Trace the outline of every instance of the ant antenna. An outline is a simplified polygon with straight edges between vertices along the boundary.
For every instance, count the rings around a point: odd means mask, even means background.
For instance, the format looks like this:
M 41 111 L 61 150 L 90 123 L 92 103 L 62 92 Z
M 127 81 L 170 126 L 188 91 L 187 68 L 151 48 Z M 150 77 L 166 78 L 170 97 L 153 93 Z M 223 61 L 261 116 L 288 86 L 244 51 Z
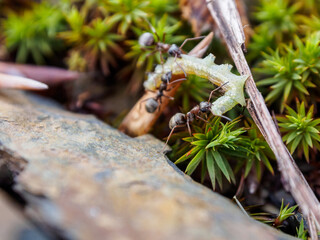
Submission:
M 208 101 L 209 103 L 211 99 L 214 92 L 217 91 L 227 84 L 229 83 L 227 82 L 226 82 L 217 88 L 211 91 Z
M 220 117 L 227 120 L 231 122 L 233 120 L 225 116 L 221 115 L 214 115 Z
M 189 41 L 201 39 L 205 38 L 205 36 L 199 36 L 201 37 L 188 38 L 184 40 L 184 41 L 179 48 L 182 49 L 183 46 Z
M 178 55 L 176 53 L 174 60 L 174 61 L 179 67 L 183 72 L 185 76 L 185 78 L 187 78 L 187 74 L 180 64 L 176 61 Z

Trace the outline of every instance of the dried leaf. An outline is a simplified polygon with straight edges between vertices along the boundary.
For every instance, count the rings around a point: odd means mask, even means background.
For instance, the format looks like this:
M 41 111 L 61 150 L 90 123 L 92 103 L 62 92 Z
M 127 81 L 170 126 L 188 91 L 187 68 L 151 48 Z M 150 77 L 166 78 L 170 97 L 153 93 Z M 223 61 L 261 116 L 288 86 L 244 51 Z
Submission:
M 204 0 L 193 1 L 191 0 L 180 0 L 180 1 L 179 5 L 182 12 L 182 17 L 190 22 L 191 26 L 192 26 L 192 30 L 196 36 L 200 36 L 202 32 L 211 30 L 212 28 L 213 23 L 214 23 L 210 14 L 206 6 L 206 1 Z

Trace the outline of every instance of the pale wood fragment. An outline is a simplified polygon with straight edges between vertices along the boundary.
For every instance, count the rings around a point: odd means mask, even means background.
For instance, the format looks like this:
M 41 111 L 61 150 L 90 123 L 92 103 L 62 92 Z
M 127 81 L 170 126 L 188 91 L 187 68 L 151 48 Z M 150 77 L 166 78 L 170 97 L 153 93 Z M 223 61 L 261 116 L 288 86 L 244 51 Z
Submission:
M 10 89 L 32 90 L 44 90 L 48 89 L 48 86 L 46 84 L 36 81 L 32 79 L 16 76 L 0 73 L 0 88 L 5 89 L 3 88 Z
M 80 77 L 80 73 L 60 68 L 48 66 L 39 66 L 28 64 L 20 64 L 16 63 L 0 62 L 0 73 L 23 77 L 33 79 L 41 82 L 51 86 L 57 85 L 66 82 L 75 81 Z

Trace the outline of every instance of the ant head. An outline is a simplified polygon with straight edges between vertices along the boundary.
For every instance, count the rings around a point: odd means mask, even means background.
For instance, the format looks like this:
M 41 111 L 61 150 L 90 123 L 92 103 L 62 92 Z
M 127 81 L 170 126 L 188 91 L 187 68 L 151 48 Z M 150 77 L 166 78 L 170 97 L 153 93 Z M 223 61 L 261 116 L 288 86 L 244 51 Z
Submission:
M 186 121 L 185 114 L 179 113 L 177 113 L 173 116 L 172 116 L 169 122 L 169 128 L 172 129 L 177 126 L 180 125 L 185 125 L 186 123 Z
M 161 81 L 167 83 L 169 83 L 170 79 L 171 81 L 172 75 L 172 71 L 169 71 L 165 73 L 161 76 Z
M 154 98 L 151 98 L 147 100 L 145 105 L 146 111 L 150 113 L 154 113 L 159 106 L 158 100 L 157 102 Z
M 200 102 L 199 107 L 201 112 L 206 113 L 208 113 L 210 110 L 212 104 L 210 102 L 204 101 L 202 102 Z
M 153 45 L 155 40 L 154 41 L 154 37 L 153 34 L 149 33 L 150 32 L 146 32 L 142 34 L 139 38 L 138 42 L 141 47 L 151 46 Z
M 175 44 L 172 44 L 168 51 L 168 54 L 173 57 L 177 56 L 178 57 L 180 58 L 182 53 L 181 49 Z

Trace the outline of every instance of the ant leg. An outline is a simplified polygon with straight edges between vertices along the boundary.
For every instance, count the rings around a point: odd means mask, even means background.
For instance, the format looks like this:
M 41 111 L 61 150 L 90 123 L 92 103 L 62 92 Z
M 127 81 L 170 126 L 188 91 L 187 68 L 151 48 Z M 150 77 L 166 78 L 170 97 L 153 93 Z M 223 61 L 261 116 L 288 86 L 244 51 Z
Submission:
M 159 50 L 160 59 L 162 68 L 162 72 L 164 72 L 164 60 L 163 55 L 161 50 Z M 168 80 L 167 80 L 168 82 L 170 81 Z
M 147 58 L 155 54 L 158 50 L 157 49 L 150 52 L 150 53 L 146 55 L 146 59 Z
M 145 99 L 140 102 L 139 105 L 139 112 L 141 109 L 141 104 L 146 101 L 150 99 L 152 99 L 152 97 Z
M 217 88 L 211 91 L 208 101 L 209 103 L 214 92 L 220 89 L 225 85 L 229 82 L 227 82 L 223 84 Z
M 190 125 L 188 120 L 187 122 L 187 126 L 190 137 L 191 135 L 192 137 Z
M 199 116 L 196 115 L 196 119 L 197 118 L 207 123 L 208 123 L 208 121 Z
M 187 78 L 180 78 L 182 79 L 178 79 L 171 82 L 168 84 L 170 85 L 174 83 L 187 80 Z
M 233 121 L 231 119 L 225 116 L 221 115 L 214 115 L 222 118 L 223 118 L 229 121 Z
M 162 102 L 161 97 L 157 99 L 158 104 L 159 103 L 156 109 L 156 112 L 159 112 L 161 107 Z
M 176 60 L 178 55 L 176 53 L 174 61 L 180 68 L 183 72 L 185 76 L 186 79 L 187 77 L 187 75 L 185 71 L 182 67 Z
M 199 36 L 201 37 L 188 38 L 184 40 L 184 41 L 179 48 L 182 49 L 182 48 L 188 41 L 202 39 L 206 37 L 204 36 Z
M 188 79 L 184 78 L 181 78 L 183 79 L 179 79 L 172 81 L 174 82 L 169 83 L 169 85 L 174 84 L 172 83 L 176 83 L 180 81 L 184 81 Z M 173 89 L 175 87 L 172 87 L 167 89 L 164 91 L 168 91 L 167 92 Z
M 168 144 L 168 142 L 170 139 L 175 129 L 175 128 L 179 127 L 183 127 L 183 125 L 176 125 L 178 126 L 174 126 L 170 132 L 170 133 L 167 138 L 165 145 L 162 150 L 162 152 L 163 152 L 165 148 Z
M 165 95 L 163 95 L 161 96 L 171 99 L 169 100 L 174 100 L 174 97 L 169 96 Z
M 147 89 L 146 90 L 147 92 L 151 92 L 154 93 L 158 91 Z
M 162 51 L 159 51 L 160 59 L 162 65 L 163 71 L 164 73 L 164 66 L 163 68 L 164 63 L 163 54 L 162 56 Z

